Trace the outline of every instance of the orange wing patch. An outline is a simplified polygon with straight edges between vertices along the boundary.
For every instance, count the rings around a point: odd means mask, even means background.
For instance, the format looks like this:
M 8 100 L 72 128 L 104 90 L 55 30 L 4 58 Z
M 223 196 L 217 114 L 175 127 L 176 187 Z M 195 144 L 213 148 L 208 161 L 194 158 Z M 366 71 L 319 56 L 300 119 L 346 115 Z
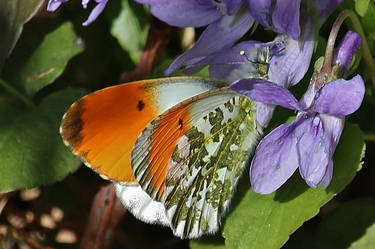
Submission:
M 154 188 L 158 189 L 157 197 L 160 199 L 164 192 L 166 185 L 166 178 L 168 166 L 173 154 L 179 140 L 190 128 L 189 122 L 190 118 L 190 114 L 186 105 L 164 116 L 159 122 L 159 126 L 153 135 L 152 139 L 151 162 L 150 167 L 151 174 L 153 175 L 152 181 Z
M 99 173 L 113 180 L 121 182 L 136 182 L 131 165 L 131 152 L 138 136 L 143 130 L 160 112 L 155 104 L 156 93 L 150 88 L 145 87 L 147 82 L 141 81 L 116 86 L 103 89 L 85 97 L 73 104 L 64 117 L 61 127 L 61 133 L 65 141 L 72 149 L 77 154 L 91 167 Z
M 153 198 L 161 199 L 164 193 L 166 186 L 166 177 L 169 164 L 176 147 L 181 137 L 190 129 L 191 115 L 189 108 L 189 105 L 180 105 L 180 106 L 167 113 L 162 115 L 150 124 L 150 125 L 145 131 L 148 129 L 153 129 L 151 137 L 149 137 L 145 134 L 141 135 L 140 139 L 137 143 L 136 148 L 133 152 L 133 161 L 135 158 L 135 172 L 139 183 L 146 188 L 149 195 Z M 146 155 L 143 157 L 139 157 L 139 155 Z M 139 141 L 143 139 L 143 143 Z

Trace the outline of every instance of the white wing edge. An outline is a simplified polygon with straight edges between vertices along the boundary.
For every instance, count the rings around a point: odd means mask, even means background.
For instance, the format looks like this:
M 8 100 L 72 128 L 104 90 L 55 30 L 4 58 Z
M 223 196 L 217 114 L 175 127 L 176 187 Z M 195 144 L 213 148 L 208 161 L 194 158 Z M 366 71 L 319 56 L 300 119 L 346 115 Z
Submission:
M 163 225 L 164 226 L 170 226 L 170 222 L 166 215 L 166 210 L 164 205 L 160 202 L 154 200 L 145 192 L 142 189 L 139 184 L 134 184 L 128 185 L 119 183 L 115 183 L 115 188 L 117 196 L 126 209 L 132 213 L 136 218 L 146 223 Z

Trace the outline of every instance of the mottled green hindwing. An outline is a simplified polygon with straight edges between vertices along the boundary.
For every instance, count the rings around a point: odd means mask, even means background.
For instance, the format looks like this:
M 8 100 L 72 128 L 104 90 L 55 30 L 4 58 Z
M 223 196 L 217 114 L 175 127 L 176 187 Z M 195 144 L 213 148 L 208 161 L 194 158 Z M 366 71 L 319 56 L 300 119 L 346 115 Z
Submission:
M 227 92 L 208 97 L 195 103 L 190 110 L 194 113 L 191 122 L 191 127 L 180 139 L 169 164 L 166 181 L 166 191 L 162 200 L 165 204 L 167 211 L 167 215 L 171 221 L 171 226 L 176 236 L 192 238 L 198 237 L 203 234 L 217 232 L 220 221 L 228 207 L 237 182 L 249 160 L 262 133 L 260 126 L 256 123 L 256 103 L 245 96 L 236 94 L 232 92 Z

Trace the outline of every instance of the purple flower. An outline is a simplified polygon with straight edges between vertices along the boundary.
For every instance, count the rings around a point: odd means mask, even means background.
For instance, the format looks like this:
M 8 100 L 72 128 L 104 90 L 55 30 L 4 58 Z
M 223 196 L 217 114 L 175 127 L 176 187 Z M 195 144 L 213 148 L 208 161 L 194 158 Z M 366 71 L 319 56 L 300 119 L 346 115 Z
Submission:
M 150 5 L 152 14 L 171 25 L 182 27 L 200 27 L 208 25 L 192 48 L 178 57 L 165 72 L 166 76 L 171 74 L 180 68 L 187 67 L 198 62 L 202 59 L 211 54 L 224 48 L 229 48 L 247 32 L 253 24 L 253 19 L 241 0 L 226 0 L 222 1 L 208 0 L 176 0 L 172 1 L 164 0 L 135 0 L 139 2 Z
M 307 1 L 295 0 L 246 0 L 248 7 L 253 18 L 263 26 L 269 28 L 278 33 L 286 34 L 297 40 L 301 33 L 300 23 L 301 21 L 301 16 L 304 17 L 311 16 L 311 13 L 307 13 L 308 11 Z M 319 28 L 322 23 L 329 15 L 343 0 L 317 0 L 315 3 L 315 10 L 319 15 L 317 20 L 319 23 L 315 26 Z
M 222 49 L 230 48 L 236 42 L 250 29 L 253 23 L 253 19 L 247 11 L 242 8 L 237 11 L 234 15 L 224 15 L 219 19 L 212 23 L 206 28 L 192 48 L 178 57 L 169 67 L 164 74 L 169 75 L 181 68 L 188 67 L 198 62 L 207 56 Z
M 200 27 L 208 25 L 216 21 L 226 14 L 226 8 L 225 4 L 219 1 L 209 0 L 176 0 L 172 1 L 168 0 L 135 0 L 137 2 L 150 5 L 152 14 L 167 23 L 173 26 L 184 27 Z
M 47 10 L 53 12 L 57 10 L 60 6 L 63 3 L 68 1 L 70 0 L 49 0 L 47 7 Z
M 335 57 L 334 66 L 342 70 L 332 70 L 338 74 L 329 76 L 334 80 L 319 86 L 313 79 L 308 90 L 299 103 L 286 88 L 272 82 L 262 79 L 244 79 L 236 81 L 231 85 L 231 89 L 246 95 L 255 100 L 264 104 L 275 105 L 298 111 L 296 120 L 289 124 L 284 124 L 278 127 L 265 137 L 258 146 L 251 165 L 250 177 L 253 191 L 264 194 L 270 193 L 278 189 L 294 172 L 298 167 L 302 177 L 304 178 L 308 185 L 315 188 L 319 185 L 327 187 L 331 180 L 333 172 L 333 155 L 344 127 L 345 117 L 358 109 L 364 97 L 365 87 L 362 78 L 358 75 L 349 80 L 335 79 L 336 75 L 341 77 L 350 65 L 353 56 L 361 42 L 359 35 L 353 32 L 349 32 L 338 47 Z
M 362 102 L 365 90 L 363 81 L 360 76 L 356 76 L 350 80 L 339 79 L 325 84 L 315 94 L 314 101 L 311 106 L 306 106 L 302 103 L 298 102 L 288 90 L 271 82 L 258 79 L 243 80 L 236 83 L 232 88 L 240 87 L 242 89 L 247 89 L 245 93 L 251 98 L 260 102 L 275 105 L 275 104 L 298 111 L 296 120 L 289 124 L 284 124 L 275 129 L 260 142 L 252 162 L 250 177 L 253 191 L 264 194 L 271 193 L 277 189 L 299 168 L 301 176 L 305 179 L 308 185 L 315 188 L 318 184 L 327 187 L 332 177 L 333 165 L 332 157 L 339 140 L 344 124 L 344 117 L 352 113 L 358 109 Z
M 279 0 L 275 1 L 269 0 L 247 0 L 248 6 L 250 10 L 251 14 L 262 26 L 273 29 L 276 32 L 290 35 L 292 37 L 295 39 L 299 38 L 301 32 L 300 27 L 300 18 L 301 0 Z
M 251 27 L 254 21 L 245 5 L 243 0 L 176 0 L 172 1 L 166 0 L 136 0 L 137 2 L 150 5 L 152 14 L 162 20 L 173 26 L 184 27 L 200 27 L 207 26 L 193 47 L 178 57 L 170 66 L 164 74 L 169 75 L 181 68 L 189 67 L 209 55 L 224 48 L 229 48 L 244 35 Z
M 326 8 L 322 10 L 320 7 L 316 7 L 316 11 L 324 13 L 319 15 L 319 21 L 318 25 L 313 25 L 311 15 L 305 15 L 303 28 L 300 27 L 301 12 L 307 12 L 306 7 L 300 0 L 294 1 L 289 0 L 283 1 L 276 1 L 266 0 L 256 1 L 248 0 L 244 1 L 238 0 L 217 1 L 213 0 L 180 0 L 176 1 L 158 0 L 135 0 L 141 3 L 150 4 L 152 13 L 159 18 L 171 25 L 183 27 L 191 26 L 196 27 L 208 25 L 207 29 L 204 31 L 194 46 L 176 59 L 164 73 L 168 76 L 180 68 L 187 69 L 199 64 L 201 66 L 207 63 L 206 57 L 214 54 L 215 52 L 228 50 L 249 30 L 253 23 L 253 18 L 266 27 L 280 33 L 285 34 L 296 40 L 303 34 L 303 40 L 309 39 L 313 44 L 314 38 L 314 28 L 318 28 L 320 24 L 326 17 L 343 0 L 330 0 L 325 3 Z
M 312 22 L 307 22 L 303 28 L 304 32 L 300 41 L 295 40 L 291 37 L 286 35 L 278 35 L 273 42 L 263 43 L 256 41 L 246 41 L 238 44 L 231 48 L 226 48 L 207 56 L 200 61 L 186 67 L 184 72 L 190 74 L 201 70 L 204 66 L 209 65 L 210 73 L 210 77 L 220 78 L 224 78 L 231 82 L 241 79 L 252 78 L 260 78 L 268 80 L 287 88 L 298 83 L 303 77 L 308 70 L 309 64 L 313 51 L 315 45 L 313 27 Z M 271 118 L 275 107 L 267 104 L 259 103 L 257 106 L 257 119 L 260 125 L 266 127 Z
M 356 51 L 360 48 L 361 42 L 361 37 L 357 34 L 351 31 L 348 31 L 341 42 L 340 43 L 337 49 L 337 53 L 335 54 L 333 59 L 334 63 L 335 64 L 339 66 L 343 71 L 342 74 L 346 74 L 348 72 L 352 62 L 353 57 Z
M 81 25 L 86 26 L 87 26 L 96 20 L 99 15 L 101 14 L 105 7 L 108 1 L 109 0 L 95 0 L 95 1 L 97 4 L 91 12 L 87 20 Z M 68 1 L 69 0 L 49 0 L 47 7 L 47 10 L 50 11 L 55 11 L 59 8 L 61 4 Z M 92 0 L 82 0 L 82 6 L 85 8 L 87 8 L 88 3 Z
M 300 9 L 304 7 L 302 12 L 307 12 L 305 6 L 301 6 L 300 1 L 293 1 L 292 8 L 288 8 L 283 1 L 258 1 L 252 4 L 250 0 L 246 2 L 250 7 L 248 8 L 238 0 L 234 1 L 192 0 L 167 1 L 151 0 L 137 0 L 138 2 L 150 4 L 152 13 L 172 25 L 181 26 L 200 26 L 210 23 L 197 42 L 192 48 L 177 58 L 165 72 L 168 76 L 180 68 L 187 74 L 196 73 L 206 66 L 210 65 L 210 77 L 224 78 L 231 82 L 239 79 L 260 77 L 271 81 L 285 87 L 289 87 L 299 82 L 308 70 L 315 43 L 315 30 L 321 25 L 313 22 L 311 15 L 306 15 L 300 28 Z M 252 18 L 249 14 L 248 9 L 261 24 L 274 30 L 285 34 L 278 35 L 274 41 L 269 43 L 262 43 L 255 41 L 247 41 L 233 46 L 238 39 L 249 29 L 252 23 Z M 260 125 L 267 126 L 273 114 L 274 106 L 261 103 L 257 105 L 257 119 Z M 343 0 L 329 0 L 325 5 L 324 13 L 318 17 L 321 22 Z M 182 12 L 183 14 L 176 16 L 175 12 Z M 185 15 L 194 17 L 188 19 Z M 323 11 L 317 7 L 316 11 Z M 274 22 L 265 22 L 270 19 Z M 199 18 L 201 14 L 205 18 Z M 295 15 L 291 19 L 287 17 Z

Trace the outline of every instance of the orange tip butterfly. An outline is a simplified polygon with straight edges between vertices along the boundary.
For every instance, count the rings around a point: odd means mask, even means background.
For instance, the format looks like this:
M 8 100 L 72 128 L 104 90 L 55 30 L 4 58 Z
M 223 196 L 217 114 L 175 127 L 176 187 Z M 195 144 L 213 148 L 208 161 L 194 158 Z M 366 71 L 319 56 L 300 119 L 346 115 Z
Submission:
M 85 96 L 73 104 L 63 117 L 60 131 L 64 141 L 83 162 L 106 179 L 112 180 L 115 184 L 117 194 L 124 206 L 138 218 L 145 222 L 170 226 L 176 236 L 183 238 L 197 238 L 204 234 L 217 232 L 220 222 L 228 207 L 237 182 L 243 172 L 262 133 L 262 129 L 256 120 L 256 103 L 245 96 L 236 93 L 228 88 L 228 84 L 222 80 L 190 77 L 176 77 L 132 82 L 106 88 Z

